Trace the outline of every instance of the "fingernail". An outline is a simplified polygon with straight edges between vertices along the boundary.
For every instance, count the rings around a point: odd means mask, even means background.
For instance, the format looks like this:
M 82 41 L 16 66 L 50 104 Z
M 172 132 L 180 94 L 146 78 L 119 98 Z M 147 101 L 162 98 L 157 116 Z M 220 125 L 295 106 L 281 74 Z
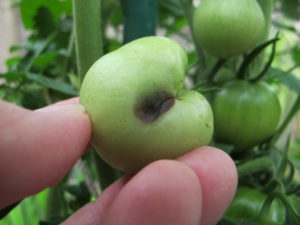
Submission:
M 40 109 L 34 110 L 37 112 L 41 112 L 43 113 L 47 112 L 66 111 L 72 111 L 78 113 L 85 114 L 86 112 L 85 108 L 82 105 L 78 104 L 56 104 L 58 105 L 54 105 L 48 106 Z

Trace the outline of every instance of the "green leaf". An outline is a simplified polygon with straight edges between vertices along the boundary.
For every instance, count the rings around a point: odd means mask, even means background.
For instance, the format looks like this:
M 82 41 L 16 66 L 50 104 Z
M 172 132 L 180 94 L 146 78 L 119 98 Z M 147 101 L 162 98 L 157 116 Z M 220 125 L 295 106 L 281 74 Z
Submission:
M 5 89 L 5 87 L 1 86 L 0 87 L 0 99 L 4 99 L 4 98 L 6 94 Z
M 51 13 L 55 21 L 56 20 L 57 21 L 63 13 L 70 14 L 71 12 L 71 1 L 69 0 L 65 1 L 55 0 L 22 0 L 17 4 L 15 5 L 19 6 L 22 20 L 26 29 L 34 29 L 35 25 L 35 21 L 34 18 L 37 14 L 39 8 L 42 7 L 46 7 Z
M 37 13 L 34 17 L 35 24 L 35 28 L 38 30 L 38 34 L 41 38 L 45 38 L 49 36 L 56 28 L 56 25 L 55 20 L 54 20 L 50 10 L 47 8 L 43 6 L 42 6 L 38 8 Z
M 37 67 L 42 71 L 48 67 L 56 64 L 56 62 L 55 60 L 58 55 L 58 53 L 53 51 L 51 52 L 47 52 L 39 56 L 33 60 L 32 65 L 35 67 Z
M 294 211 L 289 209 L 290 208 L 286 208 L 286 217 L 284 225 L 299 225 L 300 223 L 300 218 Z
M 20 62 L 22 58 L 19 56 L 15 56 L 13 57 L 12 57 L 6 60 L 6 64 L 7 68 L 11 70 L 16 68 L 17 66 Z
M 160 6 L 167 10 L 172 14 L 175 16 L 184 16 L 184 12 L 180 3 L 178 0 L 160 0 L 159 2 Z
M 285 76 L 289 74 L 285 71 L 279 68 L 277 68 L 271 67 L 267 72 L 265 76 L 264 75 L 263 80 L 269 81 L 272 80 L 279 78 L 283 76 Z
M 296 64 L 300 64 L 300 45 L 299 47 L 298 45 L 294 47 L 292 51 L 293 60 L 294 60 Z
M 25 76 L 29 79 L 38 83 L 46 87 L 63 93 L 74 96 L 78 95 L 77 91 L 69 84 L 65 82 L 58 80 L 52 79 L 44 76 L 40 74 L 28 73 L 26 73 Z
M 20 72 L 16 72 L 12 71 L 13 72 L 9 72 L 1 74 L 0 73 L 0 78 L 3 78 L 8 82 L 18 81 L 21 80 L 24 75 L 24 74 Z
M 78 76 L 77 77 L 74 73 L 70 73 L 69 76 L 69 80 L 70 78 L 71 83 L 75 88 L 76 90 L 80 90 L 81 84 L 81 82 Z
M 12 210 L 21 202 L 19 201 L 15 203 L 8 206 L 3 209 L 0 210 L 0 220 L 3 218 Z
M 238 219 L 228 218 L 224 218 L 216 225 L 269 225 L 271 224 L 262 223 L 258 222 L 245 219 Z
M 263 79 L 268 81 L 269 80 L 273 80 L 275 79 L 282 84 L 286 86 L 291 90 L 295 91 L 296 93 L 300 94 L 300 79 L 294 75 L 291 71 L 299 66 L 296 65 L 291 69 L 287 71 L 277 68 L 270 68 L 268 72 L 266 74 Z
M 295 76 L 296 75 L 290 74 L 286 74 L 288 75 L 283 76 L 279 78 L 278 77 L 279 82 L 285 85 L 291 90 L 295 91 L 296 93 L 300 94 L 300 79 Z
M 214 142 L 216 143 L 212 143 L 214 147 L 215 146 L 217 148 L 221 149 L 227 153 L 229 154 L 234 150 L 234 146 L 232 145 L 222 143 L 218 142 Z
M 281 0 L 281 7 L 283 14 L 292 19 L 298 20 L 299 19 L 300 11 L 300 4 L 299 0 Z

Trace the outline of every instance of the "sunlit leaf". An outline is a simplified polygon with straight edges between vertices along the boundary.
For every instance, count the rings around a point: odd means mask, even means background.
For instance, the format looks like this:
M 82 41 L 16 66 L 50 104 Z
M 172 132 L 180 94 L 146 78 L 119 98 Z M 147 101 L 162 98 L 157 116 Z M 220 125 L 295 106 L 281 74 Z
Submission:
M 26 29 L 33 29 L 35 25 L 35 21 L 34 18 L 37 14 L 39 8 L 41 7 L 45 7 L 50 11 L 52 15 L 55 20 L 58 20 L 62 13 L 64 12 L 68 15 L 71 11 L 71 1 L 69 0 L 64 1 L 58 0 L 23 0 L 16 4 L 16 5 L 20 7 L 20 11 L 22 20 Z
M 31 80 L 34 81 L 35 81 L 44 86 L 51 89 L 56 90 L 60 92 L 74 96 L 78 94 L 76 90 L 69 84 L 65 82 L 58 80 L 49 78 L 44 76 L 40 74 L 28 73 L 26 73 L 26 77 Z

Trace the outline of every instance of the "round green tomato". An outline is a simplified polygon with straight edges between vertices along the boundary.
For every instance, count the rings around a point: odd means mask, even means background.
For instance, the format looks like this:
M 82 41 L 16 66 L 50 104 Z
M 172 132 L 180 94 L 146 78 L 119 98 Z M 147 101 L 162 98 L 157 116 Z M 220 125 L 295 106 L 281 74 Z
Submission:
M 186 52 L 177 42 L 163 37 L 145 37 L 129 43 L 99 59 L 88 71 L 83 82 L 80 93 L 80 102 L 86 109 L 92 124 L 92 143 L 102 158 L 111 165 L 123 171 L 130 172 L 135 172 L 152 161 L 165 158 L 175 158 L 188 152 L 199 146 L 206 145 L 210 142 L 213 131 L 213 116 L 211 108 L 204 96 L 195 91 L 184 89 L 184 80 L 188 64 Z
M 252 83 L 248 81 L 240 80 L 233 81 L 225 85 L 223 89 L 215 94 L 213 98 L 212 104 L 215 120 L 215 136 L 216 140 L 225 143 L 234 145 L 238 151 L 249 148 L 261 143 L 273 134 L 276 129 L 280 119 L 280 111 L 281 113 L 280 104 L 278 98 L 271 88 L 264 82 L 260 82 Z
M 225 218 L 230 218 L 239 221 L 247 221 L 256 222 L 260 224 L 269 225 L 282 225 L 284 221 L 285 217 L 285 208 L 283 204 L 280 200 L 276 199 L 273 200 L 268 211 L 260 217 L 259 215 L 263 205 L 268 196 L 259 190 L 252 188 L 242 186 L 238 188 L 237 192 L 234 199 L 224 215 Z
M 193 22 L 193 28 L 197 39 L 202 47 L 214 56 L 221 58 L 228 58 L 228 57 L 244 53 L 254 47 L 261 39 L 264 33 L 265 25 L 264 15 L 256 0 L 203 0 L 195 11 Z

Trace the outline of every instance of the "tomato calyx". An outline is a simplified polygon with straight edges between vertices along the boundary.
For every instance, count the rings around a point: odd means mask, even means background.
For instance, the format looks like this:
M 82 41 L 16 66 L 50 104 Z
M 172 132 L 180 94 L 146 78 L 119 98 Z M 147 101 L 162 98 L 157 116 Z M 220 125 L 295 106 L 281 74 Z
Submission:
M 255 78 L 250 78 L 249 81 L 254 82 L 261 80 L 269 69 L 273 61 L 275 55 L 276 49 L 276 44 L 278 40 L 281 40 L 278 38 L 279 34 L 278 32 L 274 38 L 265 42 L 258 46 L 249 53 L 247 54 L 239 68 L 237 74 L 237 78 L 240 79 L 246 79 L 248 78 L 247 73 L 247 71 L 250 65 L 258 56 L 260 54 L 269 46 L 271 45 L 272 46 L 271 53 L 268 60 L 265 65 L 261 72 L 257 73 L 259 74 L 253 77 Z

